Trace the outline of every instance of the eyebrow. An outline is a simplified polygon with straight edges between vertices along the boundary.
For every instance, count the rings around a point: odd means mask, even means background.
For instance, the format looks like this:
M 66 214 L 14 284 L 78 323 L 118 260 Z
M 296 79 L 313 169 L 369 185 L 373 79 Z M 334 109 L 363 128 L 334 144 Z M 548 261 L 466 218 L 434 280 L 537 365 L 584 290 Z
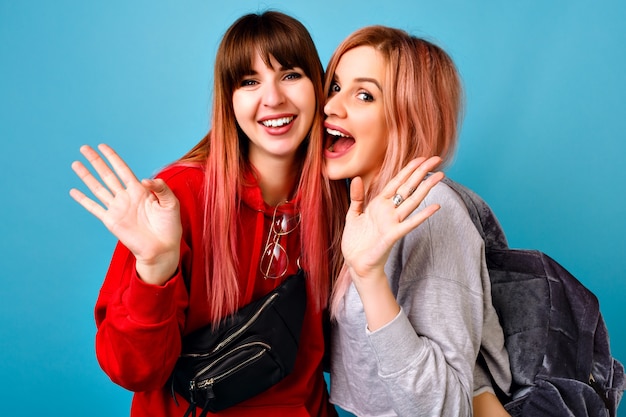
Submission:
M 374 84 L 382 93 L 382 89 L 383 90 L 380 84 L 377 79 L 366 77 L 359 77 L 354 80 L 357 82 L 365 82 Z

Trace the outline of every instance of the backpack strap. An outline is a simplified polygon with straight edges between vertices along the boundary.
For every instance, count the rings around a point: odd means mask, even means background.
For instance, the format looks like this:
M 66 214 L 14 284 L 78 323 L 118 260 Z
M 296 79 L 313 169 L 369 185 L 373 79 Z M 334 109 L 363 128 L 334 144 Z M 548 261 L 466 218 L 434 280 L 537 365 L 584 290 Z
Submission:
M 483 199 L 478 195 L 468 188 L 446 177 L 442 181 L 457 193 L 466 205 L 469 214 L 476 228 L 485 242 L 485 246 L 486 250 L 495 249 L 504 249 L 508 248 L 508 243 L 502 228 L 494 213 Z

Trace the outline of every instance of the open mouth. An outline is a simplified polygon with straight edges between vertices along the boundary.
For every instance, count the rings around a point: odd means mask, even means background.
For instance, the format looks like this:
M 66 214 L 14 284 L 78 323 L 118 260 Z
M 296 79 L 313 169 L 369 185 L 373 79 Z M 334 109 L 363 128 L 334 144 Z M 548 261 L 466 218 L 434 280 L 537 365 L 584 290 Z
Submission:
M 327 137 L 327 142 L 326 151 L 333 153 L 340 153 L 344 152 L 354 145 L 355 141 L 353 137 L 336 129 L 326 127 Z

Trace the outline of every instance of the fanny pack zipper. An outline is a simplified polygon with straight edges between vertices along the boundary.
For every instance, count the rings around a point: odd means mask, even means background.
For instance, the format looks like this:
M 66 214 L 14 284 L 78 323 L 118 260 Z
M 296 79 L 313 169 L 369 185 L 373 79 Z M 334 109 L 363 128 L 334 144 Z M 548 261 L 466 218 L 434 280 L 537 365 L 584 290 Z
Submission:
M 258 318 L 261 313 L 277 298 L 279 294 L 274 294 L 263 303 L 263 304 L 247 322 L 238 330 L 225 339 L 215 347 L 209 352 L 205 353 L 185 353 L 181 354 L 181 357 L 199 357 L 208 356 L 213 354 L 221 349 L 248 329 Z
M 190 392 L 193 399 L 195 391 L 201 389 L 207 391 L 207 398 L 214 398 L 215 396 L 212 388 L 215 383 L 249 364 L 265 354 L 268 350 L 272 350 L 270 346 L 261 342 L 252 342 L 238 347 L 238 350 L 253 346 L 261 346 L 264 348 L 252 356 L 234 366 L 228 370 L 220 374 L 213 377 L 201 380 L 196 382 L 195 380 L 198 376 L 207 371 L 218 362 L 230 354 L 235 351 L 228 352 L 230 353 L 222 356 L 196 373 L 195 379 L 190 382 Z

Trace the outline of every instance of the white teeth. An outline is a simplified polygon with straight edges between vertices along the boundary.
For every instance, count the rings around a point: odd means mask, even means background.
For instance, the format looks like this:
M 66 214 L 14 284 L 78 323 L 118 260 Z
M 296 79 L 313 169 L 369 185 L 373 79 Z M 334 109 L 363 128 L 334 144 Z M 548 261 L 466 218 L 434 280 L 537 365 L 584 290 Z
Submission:
M 334 129 L 328 128 L 327 129 L 327 133 L 334 136 L 344 137 L 348 137 L 350 136 L 346 135 L 339 131 Z
M 285 117 L 277 119 L 267 120 L 262 121 L 262 124 L 267 127 L 280 127 L 285 125 L 291 122 L 294 118 L 293 116 L 289 117 Z

